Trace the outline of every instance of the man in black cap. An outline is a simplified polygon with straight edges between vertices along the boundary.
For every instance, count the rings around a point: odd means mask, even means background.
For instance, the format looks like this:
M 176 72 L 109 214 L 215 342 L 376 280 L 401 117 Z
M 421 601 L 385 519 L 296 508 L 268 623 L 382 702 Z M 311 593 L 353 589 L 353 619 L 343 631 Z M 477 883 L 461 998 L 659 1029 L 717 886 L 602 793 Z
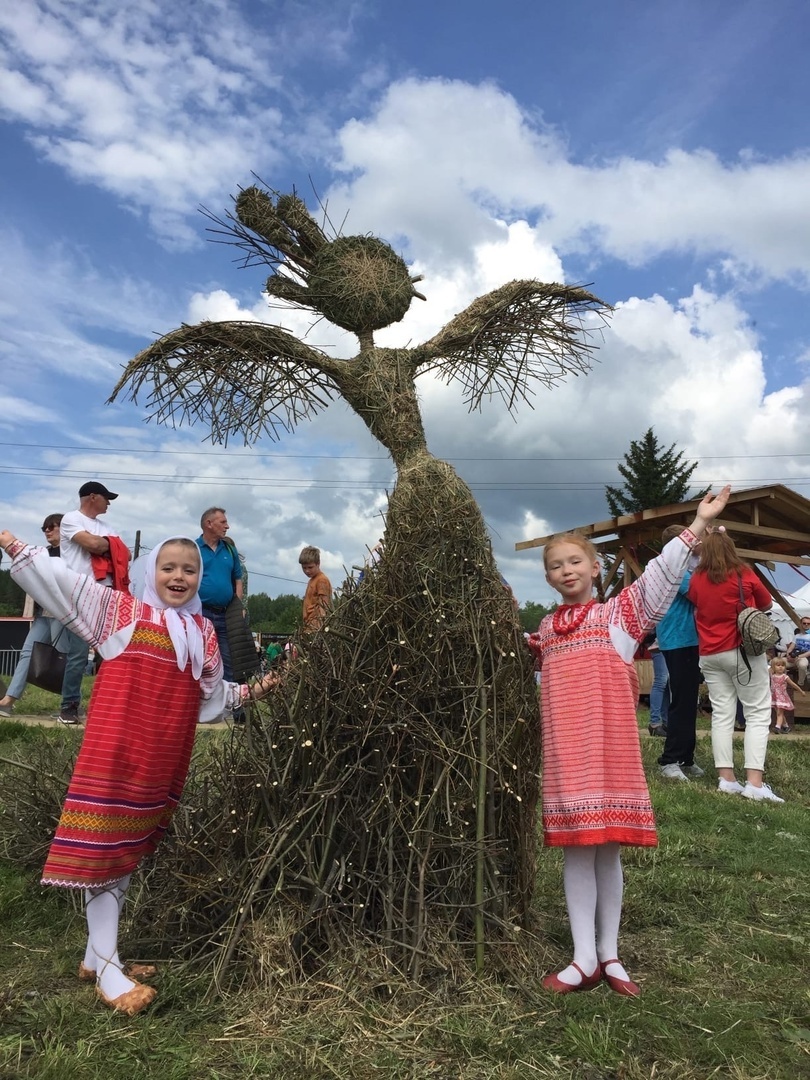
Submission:
M 110 548 L 108 537 L 119 535 L 105 523 L 98 520 L 118 494 L 110 491 L 100 482 L 92 481 L 83 484 L 79 490 L 80 508 L 63 515 L 60 527 L 60 551 L 63 562 L 78 573 L 93 577 L 92 555 L 108 555 Z M 62 689 L 62 701 L 58 719 L 65 725 L 78 725 L 82 679 L 88 660 L 89 644 L 66 628 L 62 643 L 67 639 L 67 660 Z M 99 582 L 112 588 L 112 576 Z

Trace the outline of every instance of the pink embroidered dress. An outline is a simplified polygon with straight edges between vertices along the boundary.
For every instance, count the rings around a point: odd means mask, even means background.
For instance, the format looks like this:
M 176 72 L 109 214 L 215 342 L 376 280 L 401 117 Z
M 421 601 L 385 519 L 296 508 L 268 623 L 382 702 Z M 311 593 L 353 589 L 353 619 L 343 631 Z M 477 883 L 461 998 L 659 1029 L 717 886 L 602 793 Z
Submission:
M 154 851 L 168 826 L 185 784 L 202 699 L 223 696 L 222 664 L 212 623 L 198 615 L 193 617 L 203 632 L 204 658 L 201 679 L 194 680 L 189 662 L 181 672 L 166 625 L 165 612 L 126 594 L 102 586 L 44 555 L 41 548 L 9 547 L 15 557 L 12 571 L 18 583 L 104 656 L 104 644 L 115 633 L 135 622 L 131 638 L 122 653 L 102 663 L 89 703 L 85 733 L 42 876 L 42 884 L 76 887 L 97 886 L 111 883 L 132 872 L 144 856 Z
M 650 562 L 640 578 L 604 604 L 564 605 L 543 619 L 537 632 L 527 639 L 541 664 L 542 786 L 542 816 L 544 843 L 548 846 L 583 846 L 616 842 L 627 845 L 655 846 L 658 838 L 641 758 L 637 717 L 638 683 L 632 661 L 638 643 L 664 615 L 676 594 L 697 538 L 687 529 L 665 546 L 661 555 Z
M 785 674 L 772 674 L 770 678 L 772 706 L 787 711 L 794 711 L 795 706 L 788 693 L 788 681 L 789 677 Z

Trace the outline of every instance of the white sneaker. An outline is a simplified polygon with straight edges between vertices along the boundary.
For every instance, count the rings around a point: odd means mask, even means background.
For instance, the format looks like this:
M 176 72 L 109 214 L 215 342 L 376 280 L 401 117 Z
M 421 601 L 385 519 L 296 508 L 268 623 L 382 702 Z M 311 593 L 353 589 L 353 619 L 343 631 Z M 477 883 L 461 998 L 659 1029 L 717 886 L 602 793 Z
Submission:
M 735 779 L 734 781 L 730 781 L 720 778 L 718 781 L 718 791 L 729 794 L 741 794 L 745 791 L 743 785 Z
M 777 796 L 768 785 L 763 783 L 760 787 L 755 786 L 747 782 L 741 793 L 746 798 L 756 801 L 770 801 L 783 804 L 785 800 Z
M 681 764 L 680 767 L 683 772 L 688 776 L 695 777 L 701 777 L 705 775 L 704 770 L 696 764 L 687 765 Z
M 688 781 L 688 778 L 677 763 L 673 763 L 661 766 L 660 765 L 659 771 L 662 777 L 680 781 Z

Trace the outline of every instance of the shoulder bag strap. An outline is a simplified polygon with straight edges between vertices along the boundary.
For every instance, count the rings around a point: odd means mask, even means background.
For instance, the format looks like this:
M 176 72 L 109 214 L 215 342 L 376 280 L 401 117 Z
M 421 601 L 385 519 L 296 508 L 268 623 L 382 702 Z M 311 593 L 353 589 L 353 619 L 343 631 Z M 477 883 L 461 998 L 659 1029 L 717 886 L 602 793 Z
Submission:
M 752 675 L 751 665 L 744 646 L 741 641 L 738 651 L 741 655 L 748 673 L 748 681 L 750 682 Z M 745 610 L 747 606 L 745 602 L 742 584 L 742 577 L 738 570 L 737 574 L 738 582 L 738 587 L 740 595 L 740 614 Z

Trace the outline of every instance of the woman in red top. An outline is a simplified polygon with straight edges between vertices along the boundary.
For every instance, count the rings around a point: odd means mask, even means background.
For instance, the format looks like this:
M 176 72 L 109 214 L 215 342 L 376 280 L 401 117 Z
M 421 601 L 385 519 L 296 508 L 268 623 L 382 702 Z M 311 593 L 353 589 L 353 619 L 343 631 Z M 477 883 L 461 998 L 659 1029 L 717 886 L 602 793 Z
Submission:
M 699 563 L 690 582 L 687 595 L 694 605 L 699 644 L 700 666 L 712 704 L 712 747 L 720 792 L 739 794 L 751 799 L 784 802 L 763 781 L 763 777 L 771 713 L 769 670 L 765 654 L 747 657 L 750 671 L 740 651 L 741 639 L 737 626 L 737 617 L 742 605 L 766 611 L 773 605 L 770 594 L 751 568 L 740 559 L 733 541 L 724 530 L 719 529 L 704 537 Z M 733 730 L 738 699 L 743 706 L 746 722 L 744 745 L 746 782 L 743 786 L 736 778 L 733 760 Z

